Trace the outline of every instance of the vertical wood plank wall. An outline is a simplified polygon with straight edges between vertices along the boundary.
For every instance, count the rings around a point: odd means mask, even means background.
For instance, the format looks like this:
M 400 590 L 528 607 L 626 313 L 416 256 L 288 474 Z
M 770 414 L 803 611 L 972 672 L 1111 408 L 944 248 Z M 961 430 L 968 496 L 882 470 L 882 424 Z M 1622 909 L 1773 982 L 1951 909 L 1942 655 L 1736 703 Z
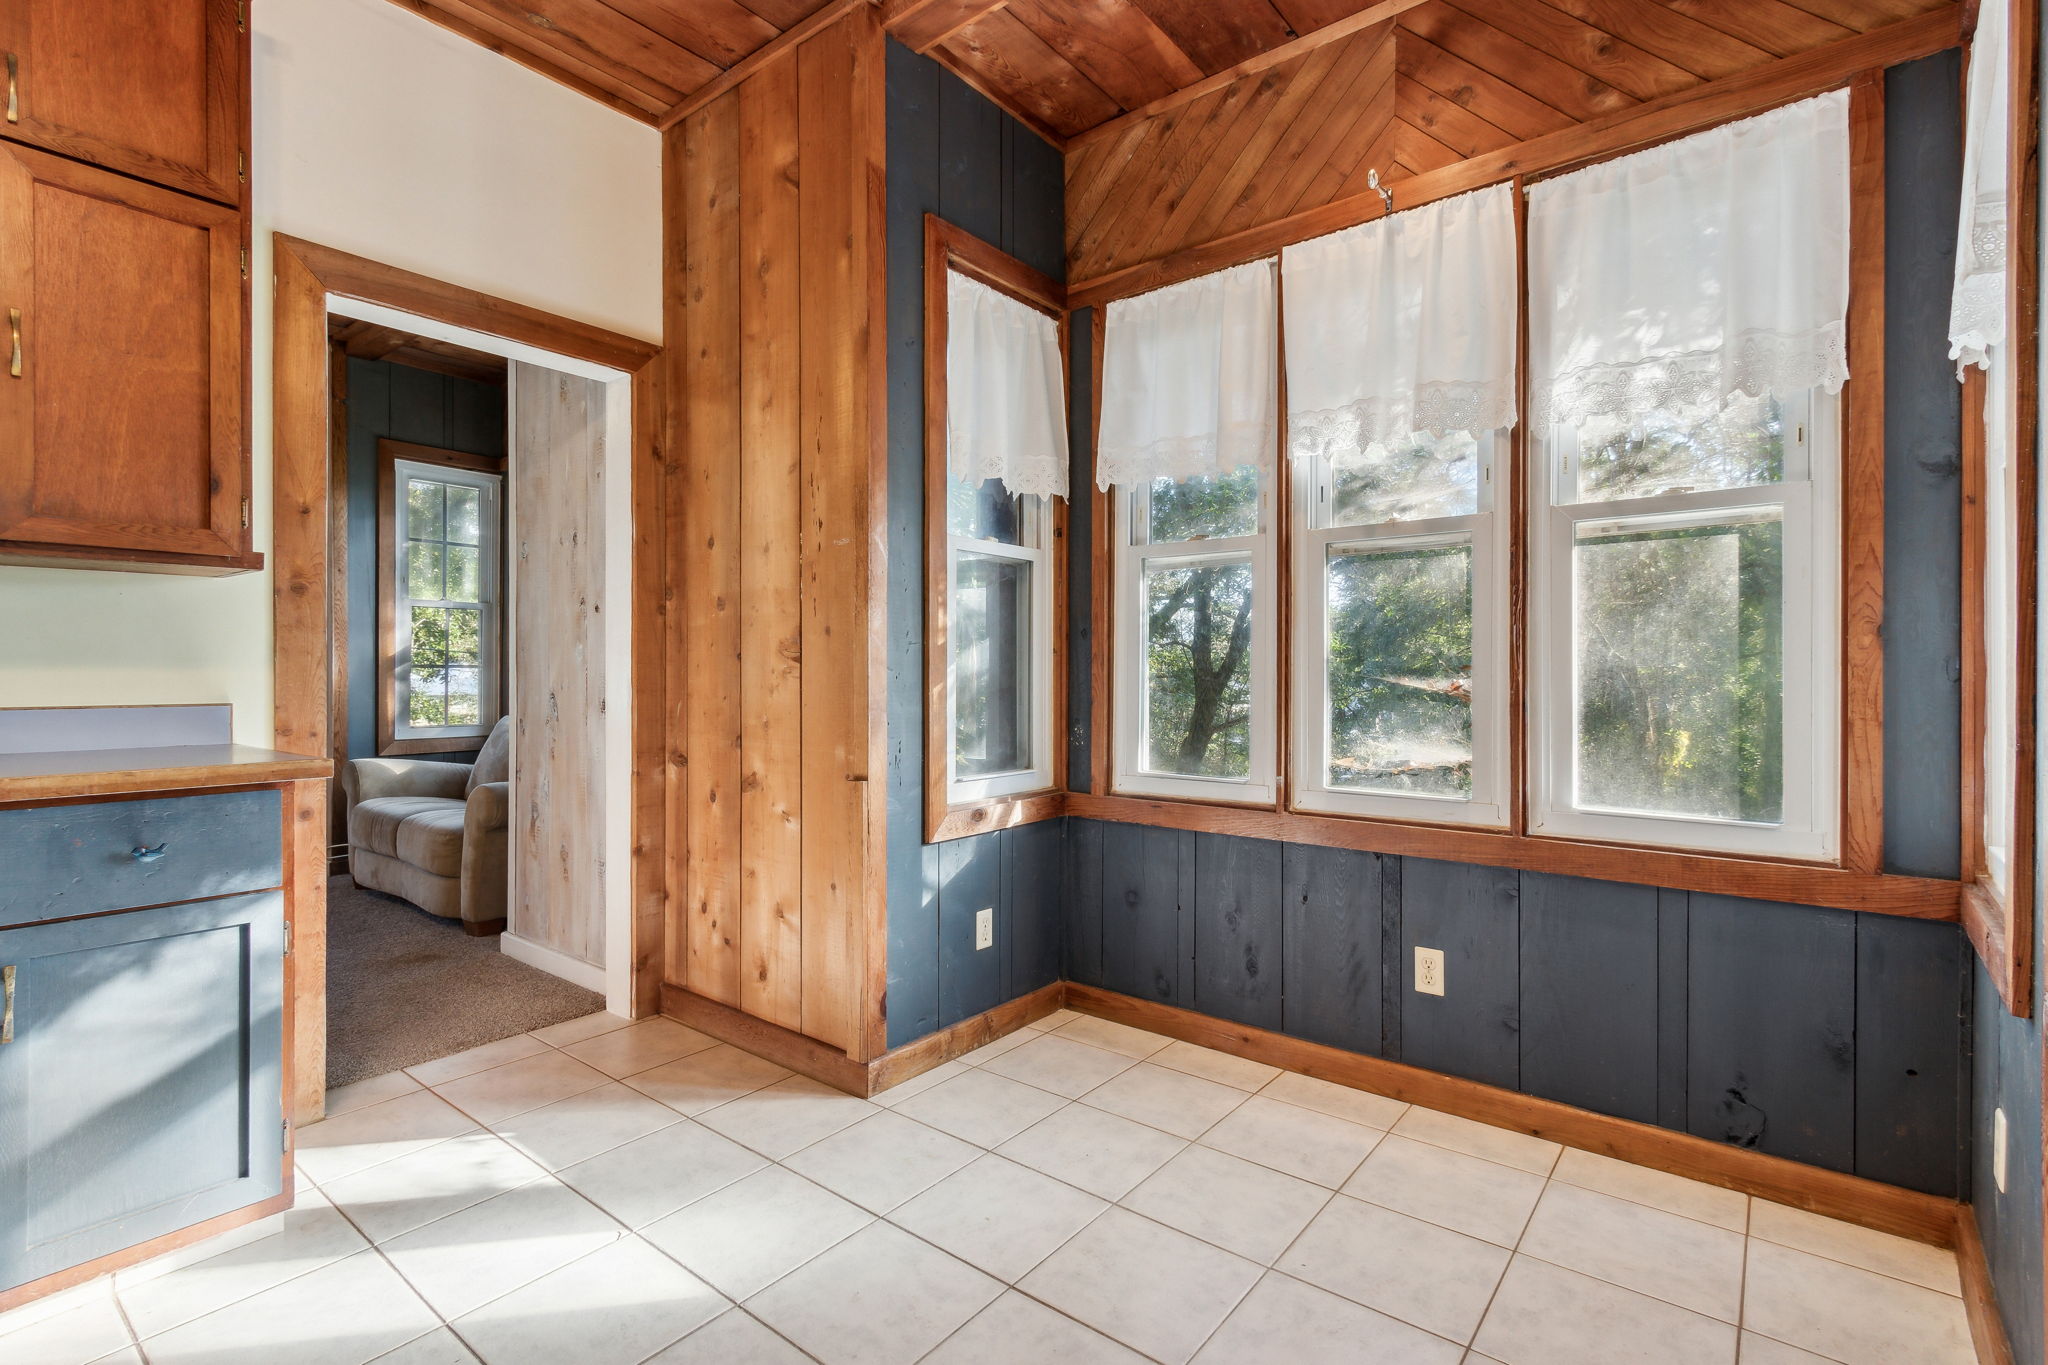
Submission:
M 602 383 L 515 361 L 511 363 L 514 449 L 507 463 L 512 489 L 512 658 L 514 766 L 510 808 L 513 903 L 508 928 L 519 937 L 595 966 L 604 965 L 606 866 L 591 848 L 604 823 L 604 624 L 597 611 L 604 601 L 604 489 L 606 394 Z
M 880 748 L 878 619 L 876 509 L 887 488 L 881 445 L 880 354 L 882 39 L 876 16 L 862 8 L 806 41 L 690 116 L 665 136 L 671 449 L 678 453 L 668 544 L 673 603 L 668 654 L 676 744 L 684 757 L 674 784 L 666 981 L 863 1057 L 880 1050 L 881 810 L 870 798 L 870 775 Z

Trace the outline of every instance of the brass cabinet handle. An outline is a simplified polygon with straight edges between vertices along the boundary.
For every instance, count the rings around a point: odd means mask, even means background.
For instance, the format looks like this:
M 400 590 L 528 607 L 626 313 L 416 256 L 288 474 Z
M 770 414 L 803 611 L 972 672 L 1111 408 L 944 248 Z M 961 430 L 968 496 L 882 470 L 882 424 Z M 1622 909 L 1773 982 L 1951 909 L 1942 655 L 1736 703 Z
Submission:
M 9 124 L 19 124 L 19 58 L 17 53 L 9 52 L 6 56 L 7 79 L 6 120 Z
M 14 1036 L 16 965 L 0 966 L 0 996 L 4 996 L 4 1007 L 0 1007 L 0 1045 L 12 1043 Z
M 10 377 L 22 378 L 22 311 L 18 307 L 8 309 L 11 338 L 9 370 Z

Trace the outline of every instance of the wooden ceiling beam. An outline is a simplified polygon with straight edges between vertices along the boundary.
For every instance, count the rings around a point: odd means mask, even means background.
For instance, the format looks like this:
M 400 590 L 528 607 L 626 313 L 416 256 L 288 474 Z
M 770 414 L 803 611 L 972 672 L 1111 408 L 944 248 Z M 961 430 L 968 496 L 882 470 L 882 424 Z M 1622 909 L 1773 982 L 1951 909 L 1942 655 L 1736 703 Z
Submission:
M 1245 77 L 1300 57 L 1320 47 L 1397 17 L 1429 0 L 1379 0 L 1347 18 L 1334 22 L 1114 119 L 1083 131 L 1068 140 L 1067 147 L 1070 152 L 1099 138 L 1113 136 L 1120 129 L 1221 89 Z
M 884 28 L 896 39 L 914 52 L 928 54 L 960 30 L 1003 8 L 1008 0 L 886 0 L 884 7 Z

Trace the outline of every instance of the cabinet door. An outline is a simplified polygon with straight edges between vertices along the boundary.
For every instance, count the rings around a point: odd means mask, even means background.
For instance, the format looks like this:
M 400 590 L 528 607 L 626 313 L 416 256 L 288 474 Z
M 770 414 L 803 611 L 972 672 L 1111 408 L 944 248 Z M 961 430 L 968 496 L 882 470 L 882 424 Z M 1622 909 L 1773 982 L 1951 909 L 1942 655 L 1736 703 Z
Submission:
M 145 179 L 231 203 L 240 201 L 243 106 L 241 7 L 234 0 L 9 0 L 0 6 L 0 43 L 8 63 L 7 113 L 0 134 Z
M 121 552 L 141 558 L 210 557 L 219 563 L 244 553 L 247 464 L 243 443 L 244 288 L 240 220 L 233 210 L 15 145 L 0 142 L 0 304 L 8 330 L 0 342 L 0 542 Z
M 0 931 L 0 980 L 12 973 L 12 1039 L 0 1042 L 0 1291 L 267 1199 L 283 1189 L 281 1058 L 283 994 L 283 895 L 269 892 Z

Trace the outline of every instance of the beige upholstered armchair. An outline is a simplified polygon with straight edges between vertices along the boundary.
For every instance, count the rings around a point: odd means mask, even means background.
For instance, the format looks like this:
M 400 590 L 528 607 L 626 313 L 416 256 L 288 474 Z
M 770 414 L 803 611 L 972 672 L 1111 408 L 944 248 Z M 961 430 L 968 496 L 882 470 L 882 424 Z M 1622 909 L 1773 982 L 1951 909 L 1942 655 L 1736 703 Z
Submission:
M 347 800 L 350 873 L 358 885 L 398 897 L 438 916 L 458 919 L 472 936 L 499 933 L 506 927 L 509 793 L 509 720 L 500 719 L 472 765 L 404 759 L 353 759 L 343 777 Z

